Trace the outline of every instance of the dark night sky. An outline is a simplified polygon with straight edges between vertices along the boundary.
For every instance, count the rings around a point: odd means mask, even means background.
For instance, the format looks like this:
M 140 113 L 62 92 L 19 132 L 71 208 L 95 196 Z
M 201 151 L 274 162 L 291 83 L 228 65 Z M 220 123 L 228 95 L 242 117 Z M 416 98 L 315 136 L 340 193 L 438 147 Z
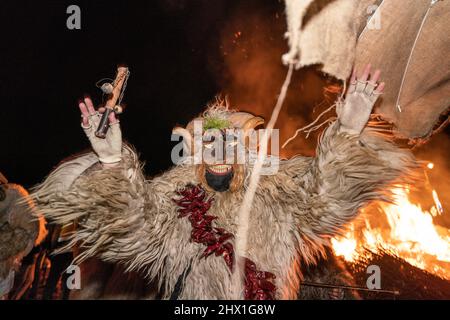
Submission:
M 239 6 L 267 6 L 267 10 L 279 10 L 281 6 L 277 1 L 246 1 L 245 5 L 237 1 L 214 0 L 212 6 L 209 0 L 114 1 L 20 1 L 1 2 L 0 14 L 1 40 L 0 48 L 1 66 L 0 96 L 1 100 L 0 114 L 2 143 L 0 151 L 0 169 L 10 181 L 22 184 L 28 187 L 39 182 L 61 159 L 90 146 L 79 126 L 77 100 L 85 94 L 90 94 L 96 103 L 100 103 L 101 93 L 95 86 L 95 82 L 104 77 L 114 77 L 116 64 L 125 63 L 130 67 L 131 75 L 124 101 L 129 107 L 121 119 L 125 139 L 135 145 L 147 163 L 146 170 L 150 175 L 170 167 L 170 131 L 176 123 L 184 124 L 203 109 L 204 105 L 220 91 L 216 76 L 224 66 L 219 49 L 219 33 L 230 14 Z M 71 4 L 78 4 L 81 9 L 82 30 L 67 30 L 66 25 L 66 7 Z

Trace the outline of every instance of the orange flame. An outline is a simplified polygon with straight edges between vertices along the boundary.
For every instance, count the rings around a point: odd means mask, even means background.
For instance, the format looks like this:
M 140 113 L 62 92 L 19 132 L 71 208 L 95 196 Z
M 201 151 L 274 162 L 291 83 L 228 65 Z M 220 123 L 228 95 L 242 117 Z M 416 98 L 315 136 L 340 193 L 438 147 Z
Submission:
M 380 228 L 372 228 L 368 218 L 365 219 L 365 226 L 362 230 L 362 236 L 358 237 L 355 231 L 355 224 L 351 224 L 347 233 L 343 236 L 332 239 L 332 246 L 335 254 L 342 257 L 347 261 L 353 262 L 365 252 L 364 247 L 378 253 L 381 247 L 390 251 L 417 267 L 450 280 L 450 238 L 448 230 L 433 224 L 433 216 L 443 213 L 442 207 L 435 190 L 431 191 L 436 205 L 428 211 L 423 210 L 420 205 L 412 204 L 408 197 L 410 190 L 406 187 L 397 187 L 392 190 L 395 202 L 390 204 L 380 204 L 389 226 L 389 230 L 384 230 Z

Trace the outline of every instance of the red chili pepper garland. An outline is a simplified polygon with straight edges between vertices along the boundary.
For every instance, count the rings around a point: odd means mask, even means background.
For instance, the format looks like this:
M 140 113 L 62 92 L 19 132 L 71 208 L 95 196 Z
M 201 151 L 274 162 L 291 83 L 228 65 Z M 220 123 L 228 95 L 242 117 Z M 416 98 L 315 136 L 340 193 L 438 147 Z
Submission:
M 274 296 L 276 288 L 272 281 L 275 279 L 275 275 L 273 273 L 261 271 L 257 270 L 254 262 L 247 258 L 245 260 L 245 282 L 244 295 L 246 300 L 272 300 L 276 298 Z
M 178 208 L 179 218 L 188 217 L 193 229 L 191 233 L 191 240 L 197 243 L 203 244 L 207 247 L 201 257 L 207 257 L 214 253 L 217 256 L 222 256 L 230 270 L 233 271 L 234 261 L 234 249 L 232 243 L 228 241 L 234 236 L 223 228 L 213 227 L 211 222 L 218 218 L 207 214 L 213 202 L 213 198 L 208 198 L 204 189 L 200 185 L 194 186 L 190 185 L 176 193 L 183 198 L 173 200 L 180 208 Z M 246 258 L 245 261 L 245 287 L 244 295 L 247 300 L 270 300 L 274 298 L 276 288 L 272 281 L 275 279 L 275 275 L 271 273 L 257 270 L 254 262 Z
M 180 207 L 178 210 L 180 218 L 188 216 L 188 218 L 191 223 L 193 229 L 191 233 L 191 238 L 194 242 L 203 244 L 207 246 L 201 257 L 206 257 L 214 253 L 218 256 L 222 255 L 228 267 L 232 270 L 234 262 L 234 254 L 233 245 L 228 240 L 234 236 L 230 233 L 226 232 L 223 228 L 212 227 L 212 221 L 218 217 L 208 215 L 207 212 L 210 208 L 213 201 L 212 198 L 206 199 L 206 192 L 199 186 L 190 186 L 176 193 L 183 197 L 178 200 L 174 199 L 175 203 Z

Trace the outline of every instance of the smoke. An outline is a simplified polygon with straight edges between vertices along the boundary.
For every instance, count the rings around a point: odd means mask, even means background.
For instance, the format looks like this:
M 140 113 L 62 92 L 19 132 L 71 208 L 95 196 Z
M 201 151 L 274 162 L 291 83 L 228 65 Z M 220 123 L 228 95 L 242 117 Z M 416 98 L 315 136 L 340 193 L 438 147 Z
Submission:
M 279 3 L 275 8 L 246 3 L 234 9 L 221 32 L 220 50 L 219 54 L 223 60 L 224 68 L 211 63 L 212 70 L 217 76 L 219 84 L 223 89 L 222 93 L 227 95 L 231 106 L 236 109 L 249 112 L 263 117 L 268 121 L 288 68 L 281 63 L 281 56 L 288 50 L 286 40 L 282 37 L 286 29 L 283 3 Z M 335 94 L 328 99 L 324 92 L 324 88 L 328 83 L 326 77 L 312 67 L 295 71 L 287 97 L 275 127 L 280 129 L 280 147 L 299 128 L 313 121 L 316 116 L 334 102 Z M 280 151 L 282 157 L 290 157 L 296 154 L 313 155 L 317 139 L 317 133 L 306 139 L 304 134 L 300 135 L 284 149 Z M 326 117 L 334 115 L 330 113 Z

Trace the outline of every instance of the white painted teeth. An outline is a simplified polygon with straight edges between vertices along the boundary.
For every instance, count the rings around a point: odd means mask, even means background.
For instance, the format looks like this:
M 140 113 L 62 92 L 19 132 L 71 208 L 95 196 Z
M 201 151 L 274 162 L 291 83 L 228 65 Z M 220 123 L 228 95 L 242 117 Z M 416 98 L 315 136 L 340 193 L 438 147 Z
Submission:
M 226 173 L 231 170 L 232 166 L 230 165 L 214 165 L 209 167 L 210 171 L 221 174 Z

